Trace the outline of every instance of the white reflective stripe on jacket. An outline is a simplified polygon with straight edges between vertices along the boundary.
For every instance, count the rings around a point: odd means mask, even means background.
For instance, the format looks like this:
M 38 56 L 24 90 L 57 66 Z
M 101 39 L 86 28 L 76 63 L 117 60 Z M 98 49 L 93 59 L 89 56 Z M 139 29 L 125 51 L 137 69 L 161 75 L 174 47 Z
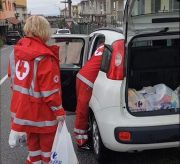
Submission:
M 41 155 L 41 150 L 37 150 L 35 151 L 29 151 L 29 156 L 32 157 L 38 156 Z
M 57 125 L 58 121 L 57 123 L 57 120 L 47 121 L 32 121 L 24 119 L 17 118 L 15 113 L 11 113 L 11 116 L 13 120 L 13 122 L 19 125 L 26 125 L 40 127 L 45 127 Z
M 13 85 L 13 81 L 15 73 L 15 66 L 14 53 L 14 49 L 10 55 L 9 60 L 10 58 L 10 64 L 9 62 L 10 66 L 10 69 L 11 67 L 10 72 L 11 76 L 10 77 L 12 87 Z
M 41 155 L 46 158 L 49 158 L 51 156 L 51 152 L 41 152 Z
M 88 135 L 76 135 L 75 138 L 79 140 L 83 139 L 87 140 L 85 139 L 88 139 Z
M 36 92 L 31 88 L 27 89 L 29 88 L 22 87 L 18 85 L 14 85 L 13 88 L 14 91 L 17 91 L 23 94 L 25 94 L 36 98 L 40 98 L 47 97 L 59 91 L 59 89 L 56 89 L 48 91 L 44 91 Z
M 79 134 L 83 134 L 87 133 L 87 130 L 85 130 L 74 128 L 74 132 Z
M 79 78 L 79 79 L 90 87 L 93 88 L 93 83 L 87 79 L 79 73 L 77 74 L 77 78 Z
M 34 151 L 29 151 L 29 156 L 32 157 L 38 156 L 41 155 L 46 158 L 50 157 L 51 156 L 51 152 L 42 152 L 41 150 L 38 150 Z

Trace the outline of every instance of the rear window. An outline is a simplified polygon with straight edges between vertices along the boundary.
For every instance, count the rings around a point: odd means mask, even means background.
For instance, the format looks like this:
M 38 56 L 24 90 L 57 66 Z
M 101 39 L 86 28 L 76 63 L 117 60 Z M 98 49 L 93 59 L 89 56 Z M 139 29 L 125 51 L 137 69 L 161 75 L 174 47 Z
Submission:
M 70 33 L 70 31 L 68 30 L 62 29 L 64 30 L 58 30 L 57 33 Z
M 162 40 L 162 39 L 160 40 L 156 39 L 158 40 L 153 40 L 137 41 L 133 42 L 132 47 L 150 47 L 159 48 L 163 48 L 170 47 L 179 46 L 180 42 L 180 40 L 178 39 L 166 39 Z
M 60 46 L 59 54 L 60 62 L 61 66 L 70 65 L 74 65 L 80 66 L 81 64 L 81 59 L 80 61 L 82 54 L 83 56 L 84 44 L 84 40 L 79 38 L 52 38 L 49 44 L 51 45 L 55 45 Z
M 142 15 L 158 13 L 170 13 L 179 11 L 180 1 L 178 0 L 135 0 L 133 7 L 132 14 L 132 16 Z

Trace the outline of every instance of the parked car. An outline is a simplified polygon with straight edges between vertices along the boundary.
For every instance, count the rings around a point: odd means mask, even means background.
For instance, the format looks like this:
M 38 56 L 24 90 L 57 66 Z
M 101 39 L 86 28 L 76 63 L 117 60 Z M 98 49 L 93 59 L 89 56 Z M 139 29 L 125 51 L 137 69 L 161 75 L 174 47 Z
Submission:
M 16 44 L 18 40 L 22 37 L 18 31 L 8 31 L 6 38 L 6 43 L 9 44 Z
M 104 158 L 108 149 L 121 152 L 126 152 L 141 151 L 151 149 L 157 149 L 179 147 L 180 143 L 180 126 L 179 122 L 180 114 L 179 99 L 178 95 L 180 94 L 177 88 L 180 86 L 180 58 L 179 47 L 180 43 L 179 34 L 179 12 L 175 10 L 169 10 L 165 12 L 159 11 L 149 13 L 151 9 L 157 9 L 156 3 L 148 3 L 149 7 L 145 11 L 137 9 L 143 1 L 139 0 L 127 0 L 127 4 L 125 9 L 124 22 L 123 28 L 116 29 L 110 28 L 102 28 L 97 30 L 89 35 L 77 35 L 65 37 L 66 36 L 53 36 L 54 43 L 64 42 L 64 47 L 61 51 L 65 52 L 72 51 L 72 47 L 68 47 L 72 41 L 76 43 L 81 40 L 81 50 L 79 49 L 79 55 L 75 55 L 67 53 L 65 63 L 61 65 L 62 91 L 64 102 L 63 106 L 68 110 L 74 110 L 76 105 L 75 86 L 75 81 L 76 75 L 79 70 L 91 56 L 97 47 L 98 38 L 105 37 L 105 47 L 100 70 L 93 87 L 93 93 L 89 104 L 90 112 L 90 116 L 89 123 L 91 131 L 92 143 L 95 156 L 100 160 Z M 150 93 L 152 98 L 154 93 L 149 90 L 158 85 L 165 89 L 161 90 L 164 94 L 156 90 L 158 95 L 156 99 L 160 100 L 160 106 L 154 98 L 154 106 L 149 106 L 145 94 Z M 138 99 L 133 105 L 137 107 L 137 111 L 132 108 L 130 98 L 137 93 L 142 95 L 145 101 Z M 68 62 L 68 54 L 70 58 L 76 58 L 79 60 Z M 148 89 L 147 93 L 142 89 Z M 180 2 L 175 0 L 174 2 L 178 3 Z
M 68 29 L 57 29 L 56 32 L 56 34 L 71 34 L 70 30 Z
M 180 76 L 179 29 L 179 11 L 171 10 L 163 13 L 159 11 L 151 13 L 145 10 L 143 11 L 138 9 L 142 2 L 141 0 L 128 0 L 126 6 L 124 20 L 123 35 L 117 42 L 111 43 L 107 43 L 103 56 L 102 67 L 94 84 L 92 97 L 90 103 L 90 108 L 92 112 L 91 119 L 93 141 L 94 151 L 97 158 L 102 160 L 106 148 L 116 151 L 125 152 L 140 151 L 150 149 L 155 149 L 175 147 L 179 147 L 180 143 L 180 130 L 179 120 L 180 114 L 179 99 L 177 95 L 176 99 L 176 106 L 165 107 L 165 99 L 163 105 L 156 108 L 151 107 L 148 111 L 148 107 L 142 110 L 133 111 L 130 107 L 131 106 L 129 89 L 132 89 L 137 91 L 142 90 L 143 87 L 148 87 L 163 84 L 174 90 L 180 86 Z M 94 32 L 103 34 L 108 38 L 113 35 L 108 36 L 104 30 Z M 138 99 L 137 104 L 137 108 L 143 105 Z M 151 8 L 157 8 L 153 2 Z M 168 94 L 164 94 L 165 98 Z M 116 48 L 117 45 L 119 49 Z

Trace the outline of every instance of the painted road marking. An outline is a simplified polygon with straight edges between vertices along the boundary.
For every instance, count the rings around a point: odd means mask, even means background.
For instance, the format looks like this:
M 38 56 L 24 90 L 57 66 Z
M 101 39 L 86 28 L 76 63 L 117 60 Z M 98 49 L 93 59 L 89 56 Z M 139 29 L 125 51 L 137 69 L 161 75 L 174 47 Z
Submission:
M 8 77 L 8 75 L 4 76 L 0 81 L 0 84 L 1 86 Z

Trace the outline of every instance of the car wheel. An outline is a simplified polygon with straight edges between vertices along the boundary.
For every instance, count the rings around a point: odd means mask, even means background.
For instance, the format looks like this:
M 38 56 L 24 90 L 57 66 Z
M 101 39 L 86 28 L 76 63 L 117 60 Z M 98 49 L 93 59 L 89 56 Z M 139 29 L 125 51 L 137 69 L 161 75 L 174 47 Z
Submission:
M 92 118 L 92 144 L 94 153 L 97 160 L 101 161 L 105 160 L 107 156 L 106 157 L 107 150 L 103 144 L 102 141 L 99 130 L 97 123 L 94 116 Z

